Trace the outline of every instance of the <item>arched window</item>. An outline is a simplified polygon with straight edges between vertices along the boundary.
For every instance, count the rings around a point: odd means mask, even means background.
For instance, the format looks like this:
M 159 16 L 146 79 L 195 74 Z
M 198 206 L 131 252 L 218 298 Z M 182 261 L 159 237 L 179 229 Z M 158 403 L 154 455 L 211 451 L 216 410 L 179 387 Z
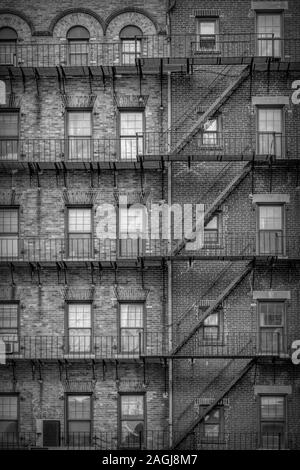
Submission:
M 6 87 L 5 82 L 0 80 L 0 105 L 5 105 L 6 103 Z
M 77 66 L 88 65 L 88 44 L 90 37 L 90 33 L 85 27 L 81 26 L 75 26 L 71 27 L 67 33 L 67 39 L 69 43 L 69 65 L 73 65 Z
M 7 27 L 2 27 L 0 30 L 0 64 L 6 64 L 13 65 L 15 62 L 16 48 L 16 44 L 18 37 L 17 33 L 13 28 Z
M 120 37 L 122 46 L 122 65 L 135 65 L 135 60 L 141 56 L 141 47 L 143 34 L 140 28 L 130 25 L 123 28 L 120 33 Z

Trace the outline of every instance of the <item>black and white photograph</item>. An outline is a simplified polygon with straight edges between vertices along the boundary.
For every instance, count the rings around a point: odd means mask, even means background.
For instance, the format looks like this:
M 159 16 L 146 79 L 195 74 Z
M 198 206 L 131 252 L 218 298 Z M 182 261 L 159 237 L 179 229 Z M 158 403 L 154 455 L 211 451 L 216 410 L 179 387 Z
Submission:
M 300 0 L 0 0 L 0 459 L 6 455 L 46 462 L 56 455 L 83 456 L 86 466 L 90 458 L 98 464 L 134 468 L 142 465 L 198 467 L 204 455 L 243 455 L 268 450 L 267 456 L 300 450 Z

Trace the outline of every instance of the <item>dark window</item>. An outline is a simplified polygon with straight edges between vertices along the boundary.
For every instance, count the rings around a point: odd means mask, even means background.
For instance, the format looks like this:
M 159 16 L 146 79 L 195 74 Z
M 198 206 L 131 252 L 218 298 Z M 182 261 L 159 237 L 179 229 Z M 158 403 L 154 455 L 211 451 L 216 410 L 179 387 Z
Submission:
M 12 302 L 8 303 L 0 302 L 0 338 L 5 344 L 6 349 L 6 353 L 10 354 L 18 351 L 18 314 L 19 304 Z
M 258 210 L 259 252 L 261 254 L 266 254 L 279 255 L 284 253 L 284 230 L 283 209 L 283 205 L 259 205 Z
M 137 354 L 142 352 L 143 346 L 144 318 L 143 320 L 144 312 L 144 303 L 120 303 L 120 348 L 122 353 L 128 353 Z
M 136 160 L 137 156 L 143 154 L 143 143 L 144 121 L 144 111 L 120 111 L 120 133 L 121 159 L 126 160 Z
M 208 52 L 212 52 L 216 51 L 217 47 L 217 32 L 218 20 L 213 18 L 202 18 L 197 20 L 197 42 L 196 51 L 204 53 Z
M 134 65 L 137 58 L 141 57 L 142 41 L 143 33 L 138 27 L 134 26 L 127 26 L 121 30 L 120 35 L 122 51 L 122 65 Z
M 1 207 L 0 210 L 0 257 L 9 257 L 9 258 L 18 256 L 18 237 L 19 233 L 18 220 L 18 209 L 14 208 L 5 208 Z
M 278 354 L 284 350 L 284 343 L 285 345 L 284 336 L 285 314 L 285 301 L 260 301 L 259 305 L 260 344 L 260 351 L 267 354 Z
M 78 160 L 76 161 L 90 160 L 91 156 L 92 121 L 91 116 L 91 111 L 68 111 L 67 120 L 67 129 L 69 148 L 68 156 L 70 160 Z
M 91 440 L 91 428 L 92 404 L 91 395 L 76 395 L 71 394 L 66 396 L 67 404 L 66 402 L 67 410 L 67 429 L 68 441 L 69 445 L 74 446 L 85 446 L 90 444 Z
M 19 128 L 19 112 L 0 112 L 0 160 L 16 160 L 18 157 L 18 150 Z
M 281 13 L 257 13 L 257 31 L 258 53 L 259 56 L 265 56 L 280 57 L 282 54 L 282 17 Z
M 74 207 L 68 209 L 68 253 L 69 257 L 74 258 L 90 258 L 92 255 L 92 212 L 91 208 Z
M 139 448 L 143 447 L 145 437 L 144 432 L 145 428 L 144 423 L 145 419 L 144 414 L 144 408 L 145 396 L 141 394 L 127 394 L 125 395 L 120 395 L 120 446 L 128 448 Z
M 92 324 L 92 318 L 91 314 L 92 310 L 92 306 L 91 303 L 68 303 L 68 337 L 69 353 L 75 353 L 77 354 L 91 352 Z
M 16 43 L 18 38 L 18 36 L 15 30 L 9 27 L 4 27 L 0 29 L 0 64 L 13 65 L 15 64 L 16 47 Z
M 285 430 L 286 412 L 285 397 L 279 395 L 271 396 L 260 396 L 260 424 L 261 446 L 266 449 L 279 449 L 284 447 L 285 435 Z
M 90 37 L 89 31 L 85 28 L 81 26 L 74 26 L 69 30 L 67 34 L 67 38 L 69 43 L 69 65 L 77 66 L 81 66 L 88 65 L 88 44 Z
M 277 108 L 258 108 L 258 153 L 262 155 L 273 155 L 279 158 L 282 157 L 284 151 L 283 144 L 284 146 L 283 133 L 283 117 L 282 108 Z
M 207 442 L 211 442 L 220 441 L 223 433 L 224 419 L 223 407 L 217 407 L 207 414 L 204 419 L 201 426 L 201 434 L 202 438 Z M 206 406 L 200 406 L 200 414 L 205 410 Z
M 13 445 L 17 441 L 18 427 L 18 395 L 8 395 L 1 394 L 0 397 L 0 448 L 4 443 L 5 445 L 9 444 Z

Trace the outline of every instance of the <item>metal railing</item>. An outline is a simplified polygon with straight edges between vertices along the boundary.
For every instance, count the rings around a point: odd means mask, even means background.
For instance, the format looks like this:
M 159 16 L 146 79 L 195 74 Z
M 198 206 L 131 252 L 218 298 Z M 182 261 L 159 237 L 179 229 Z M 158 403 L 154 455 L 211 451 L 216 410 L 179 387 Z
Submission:
M 223 34 L 209 35 L 189 34 L 168 36 L 164 35 L 151 35 L 135 39 L 135 45 L 130 52 L 124 48 L 122 41 L 96 41 L 72 43 L 65 42 L 55 43 L 7 43 L 0 44 L 0 65 L 6 65 L 28 67 L 47 67 L 66 66 L 70 67 L 87 66 L 108 66 L 119 65 L 136 67 L 136 59 L 148 59 L 171 58 L 175 59 L 194 58 L 204 58 L 208 63 L 216 57 L 236 58 L 255 57 L 281 59 L 289 62 L 300 60 L 300 37 L 292 38 L 277 38 L 271 34 L 242 33 L 244 34 Z
M 69 336 L 42 335 L 32 336 L 4 334 L 0 334 L 0 339 L 5 344 L 6 359 L 35 359 L 54 360 L 66 358 L 75 360 L 92 358 L 99 359 L 132 359 L 140 357 L 158 357 L 167 356 L 176 358 L 209 357 L 213 358 L 222 357 L 236 357 L 245 358 L 270 356 L 285 357 L 291 357 L 291 339 L 284 332 L 274 328 L 263 329 L 256 331 L 230 333 L 218 332 L 209 336 L 202 327 L 198 333 L 188 340 L 180 350 L 174 354 L 169 349 L 166 335 L 160 332 L 141 333 L 129 336 L 121 335 L 102 336 L 73 334 Z
M 278 159 L 300 159 L 297 150 L 300 139 L 297 135 L 288 137 L 280 133 L 266 132 L 260 132 L 256 135 L 224 132 L 220 133 L 214 132 L 209 134 L 204 132 L 188 137 L 187 142 L 181 150 L 177 150 L 177 144 L 187 137 L 189 133 L 177 132 L 151 132 L 139 133 L 135 137 L 125 138 L 38 138 L 31 139 L 5 138 L 0 138 L 0 161 L 13 162 L 64 162 L 69 163 L 102 162 L 135 162 L 142 158 L 146 161 L 166 156 L 175 160 L 186 156 L 210 160 L 231 158 L 251 160 L 255 157 L 272 157 Z
M 143 450 L 164 450 L 169 448 L 170 436 L 169 432 L 161 430 L 153 431 L 150 430 L 143 433 L 137 433 L 133 436 L 129 436 L 121 440 L 117 433 L 104 431 L 92 433 L 84 433 L 60 434 L 58 437 L 54 436 L 44 440 L 42 436 L 34 432 L 4 433 L 0 433 L 0 450 L 15 450 L 17 449 L 28 450 L 39 448 L 45 448 L 51 450 L 59 449 L 78 450 L 114 450 L 118 449 Z M 272 433 L 262 434 L 258 432 L 228 432 L 216 433 L 215 435 L 207 434 L 203 430 L 197 430 L 188 435 L 184 441 L 180 446 L 180 450 L 257 450 L 261 449 L 270 450 L 300 450 L 300 433 Z M 181 435 L 175 430 L 173 434 L 174 442 L 176 442 L 176 437 Z
M 300 257 L 300 235 L 292 235 L 288 236 L 272 231 L 264 231 L 258 236 L 254 233 L 249 232 L 219 235 L 217 243 L 204 242 L 201 248 L 196 247 L 187 251 L 182 250 L 178 255 L 173 255 L 168 240 L 160 238 L 151 239 L 151 233 L 148 239 L 130 238 L 121 240 L 92 238 L 76 238 L 68 239 L 62 238 L 18 237 L 14 235 L 0 238 L 0 261 L 48 262 L 67 261 L 77 262 L 82 261 L 110 261 L 131 259 L 161 257 L 171 258 L 176 256 L 177 258 L 194 256 L 199 259 L 217 259 L 222 258 L 251 259 L 255 257 L 286 257 L 291 259 Z M 177 240 L 174 244 L 174 249 L 179 244 Z

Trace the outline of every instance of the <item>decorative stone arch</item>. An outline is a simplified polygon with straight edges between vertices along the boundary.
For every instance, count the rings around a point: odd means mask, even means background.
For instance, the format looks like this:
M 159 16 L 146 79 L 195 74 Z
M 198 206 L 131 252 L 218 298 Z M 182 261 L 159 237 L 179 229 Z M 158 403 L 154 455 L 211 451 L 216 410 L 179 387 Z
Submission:
M 105 23 L 104 34 L 110 37 L 117 38 L 121 30 L 126 26 L 133 25 L 138 27 L 142 30 L 144 35 L 152 35 L 157 34 L 161 31 L 156 21 L 151 14 L 144 10 L 140 8 L 132 7 L 126 7 L 115 11 L 106 19 Z
M 29 18 L 21 12 L 11 9 L 0 9 L 0 28 L 4 27 L 8 27 L 12 28 L 17 32 L 19 40 L 23 40 L 30 41 L 32 36 L 35 33 L 33 24 Z
M 79 25 L 84 27 L 90 32 L 90 37 L 98 39 L 102 37 L 105 25 L 104 20 L 97 14 L 91 10 L 83 8 L 73 8 L 64 11 L 57 15 L 51 22 L 49 28 L 50 33 L 54 35 L 52 36 L 66 38 L 67 33 L 69 29 L 73 26 Z

